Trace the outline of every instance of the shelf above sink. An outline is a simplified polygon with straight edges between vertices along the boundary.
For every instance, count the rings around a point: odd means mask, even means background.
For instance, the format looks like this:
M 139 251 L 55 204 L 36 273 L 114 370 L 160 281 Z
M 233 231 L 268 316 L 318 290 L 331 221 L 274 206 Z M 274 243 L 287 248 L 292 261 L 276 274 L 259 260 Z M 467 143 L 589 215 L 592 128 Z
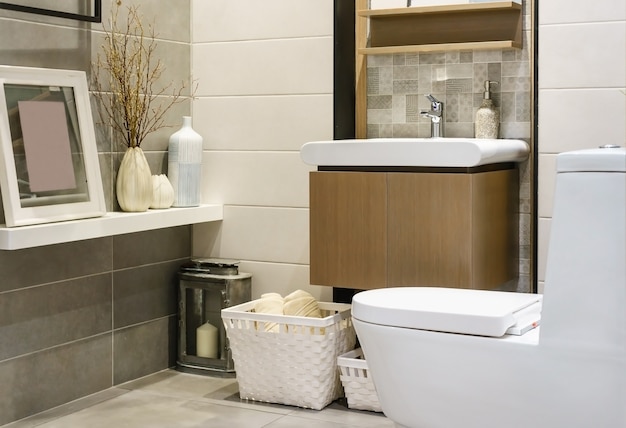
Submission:
M 490 164 L 523 161 L 528 157 L 529 147 L 525 141 L 512 139 L 437 138 L 377 138 L 308 142 L 301 147 L 301 158 L 306 164 L 318 166 L 403 167 L 473 167 Z

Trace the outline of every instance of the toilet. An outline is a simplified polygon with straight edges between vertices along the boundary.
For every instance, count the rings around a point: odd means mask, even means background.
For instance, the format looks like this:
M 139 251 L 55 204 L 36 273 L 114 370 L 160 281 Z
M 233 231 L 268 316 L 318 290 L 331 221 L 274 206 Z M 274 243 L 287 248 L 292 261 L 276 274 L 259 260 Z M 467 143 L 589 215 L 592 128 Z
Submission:
M 562 153 L 557 156 L 557 172 L 553 214 L 543 295 L 479 290 L 419 287 L 401 287 L 363 291 L 353 297 L 352 313 L 354 325 L 383 411 L 398 427 L 423 428 L 626 428 L 626 148 L 600 148 Z

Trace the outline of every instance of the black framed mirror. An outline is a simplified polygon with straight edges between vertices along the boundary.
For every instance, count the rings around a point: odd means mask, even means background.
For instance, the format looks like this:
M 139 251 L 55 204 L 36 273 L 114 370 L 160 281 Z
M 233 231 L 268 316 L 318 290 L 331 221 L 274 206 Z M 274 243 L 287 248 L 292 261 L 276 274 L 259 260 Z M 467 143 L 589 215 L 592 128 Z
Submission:
M 91 22 L 101 22 L 102 18 L 102 0 L 78 0 L 68 5 L 68 2 L 48 1 L 43 2 L 40 0 L 14 0 L 10 1 L 4 1 L 0 2 L 0 9 L 57 17 L 75 20 Z

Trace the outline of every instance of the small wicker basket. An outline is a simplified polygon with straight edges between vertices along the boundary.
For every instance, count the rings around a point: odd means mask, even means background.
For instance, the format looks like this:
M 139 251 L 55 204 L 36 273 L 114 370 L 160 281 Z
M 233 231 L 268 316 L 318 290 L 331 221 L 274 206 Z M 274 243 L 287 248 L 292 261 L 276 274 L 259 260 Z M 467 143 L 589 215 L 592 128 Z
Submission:
M 348 407 L 354 409 L 382 412 L 377 393 L 372 379 L 369 375 L 367 362 L 363 357 L 363 353 L 360 347 L 342 355 L 338 359 L 338 365 L 340 372 L 340 377 L 348 403 Z
M 342 395 L 342 388 L 337 367 L 337 360 L 339 356 L 354 348 L 356 337 L 351 319 L 351 308 L 350 304 L 326 303 L 318 303 L 324 318 L 314 318 L 257 313 L 253 312 L 256 301 L 251 301 L 243 304 L 226 308 L 221 311 L 234 362 L 241 398 L 266 402 L 285 404 L 320 410 Z M 265 324 L 278 325 L 277 331 L 265 331 Z

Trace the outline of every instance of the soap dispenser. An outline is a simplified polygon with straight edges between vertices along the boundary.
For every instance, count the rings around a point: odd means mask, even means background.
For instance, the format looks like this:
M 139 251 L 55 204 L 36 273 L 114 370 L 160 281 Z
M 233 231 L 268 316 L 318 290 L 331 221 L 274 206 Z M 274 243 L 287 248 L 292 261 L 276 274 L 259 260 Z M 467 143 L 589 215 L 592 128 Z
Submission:
M 496 81 L 492 81 L 486 80 L 484 84 L 485 89 L 482 103 L 481 104 L 476 113 L 475 122 L 475 138 L 492 139 L 497 139 L 499 134 L 500 117 L 499 112 L 494 105 L 491 98 L 490 85 L 499 83 Z

